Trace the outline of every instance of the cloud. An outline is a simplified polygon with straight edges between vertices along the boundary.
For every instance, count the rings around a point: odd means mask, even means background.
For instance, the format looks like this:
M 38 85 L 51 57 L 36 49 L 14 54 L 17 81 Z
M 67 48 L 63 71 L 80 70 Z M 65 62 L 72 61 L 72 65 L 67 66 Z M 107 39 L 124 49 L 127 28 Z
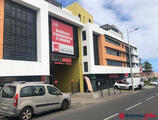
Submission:
M 158 1 L 156 0 L 79 0 L 79 3 L 93 15 L 95 23 L 100 24 L 98 25 L 109 24 L 115 24 L 124 34 L 125 39 L 126 37 L 126 28 L 131 29 L 138 26 L 139 30 L 135 31 L 130 34 L 130 39 L 131 43 L 132 43 L 138 47 L 139 54 L 142 59 L 158 59 L 158 50 L 157 52 L 158 44 L 158 13 L 157 15 L 158 7 Z

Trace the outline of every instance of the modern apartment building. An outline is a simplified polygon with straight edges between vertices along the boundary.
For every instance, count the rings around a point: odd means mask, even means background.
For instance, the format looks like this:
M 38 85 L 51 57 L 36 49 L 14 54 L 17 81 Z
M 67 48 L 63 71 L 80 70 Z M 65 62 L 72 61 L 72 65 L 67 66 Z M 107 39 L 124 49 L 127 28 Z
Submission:
M 82 43 L 83 51 L 83 66 L 84 75 L 89 77 L 92 83 L 93 88 L 94 90 L 98 90 L 98 83 L 99 81 L 102 85 L 103 89 L 113 87 L 113 85 L 116 79 L 117 80 L 122 79 L 128 75 L 129 77 L 130 75 L 129 60 L 129 53 L 128 44 L 123 38 L 123 34 L 112 29 L 108 30 L 106 30 L 103 28 L 94 24 L 88 24 L 90 23 L 86 24 L 82 30 L 82 35 L 83 39 Z M 132 69 L 133 73 L 140 73 L 139 64 L 137 49 L 134 45 L 130 45 L 132 53 L 132 61 L 133 67 Z
M 0 0 L 0 67 L 1 65 L 0 74 L 0 82 L 21 81 L 46 81 L 52 84 L 56 84 L 62 91 L 67 92 L 71 92 L 71 82 L 73 81 L 75 86 L 80 82 L 80 86 L 76 86 L 77 90 L 83 92 L 83 79 L 82 66 L 81 37 L 81 29 L 83 25 L 78 17 L 74 16 L 71 12 L 62 7 L 62 5 L 54 0 Z
M 86 22 L 82 21 L 82 17 L 80 22 L 85 23 L 83 28 L 82 29 L 82 47 L 83 57 L 82 61 L 83 65 L 83 70 L 84 76 L 88 76 L 90 80 L 94 91 L 99 89 L 98 83 L 99 84 L 101 83 L 102 88 L 104 89 L 108 88 L 113 87 L 115 80 L 122 79 L 127 76 L 130 76 L 130 70 L 129 65 L 130 67 L 129 60 L 129 50 L 128 43 L 124 40 L 123 35 L 123 34 L 118 28 L 113 25 L 109 25 L 107 24 L 100 26 L 99 26 L 87 21 Z M 83 8 L 77 3 L 74 3 L 65 8 L 69 9 L 76 16 L 85 16 L 84 20 L 85 19 L 88 20 L 90 14 Z M 131 49 L 133 72 L 134 73 L 139 73 L 139 63 L 137 49 L 134 45 L 130 45 Z M 91 17 L 92 22 L 93 21 L 93 17 Z M 86 13 L 87 15 L 84 14 Z

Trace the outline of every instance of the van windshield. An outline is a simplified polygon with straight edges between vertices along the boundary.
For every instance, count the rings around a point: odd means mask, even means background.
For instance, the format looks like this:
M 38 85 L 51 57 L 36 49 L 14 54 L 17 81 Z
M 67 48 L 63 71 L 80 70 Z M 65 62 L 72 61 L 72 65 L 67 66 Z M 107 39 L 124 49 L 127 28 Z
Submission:
M 13 98 L 15 94 L 16 88 L 15 86 L 5 86 L 2 92 L 2 97 L 7 98 Z

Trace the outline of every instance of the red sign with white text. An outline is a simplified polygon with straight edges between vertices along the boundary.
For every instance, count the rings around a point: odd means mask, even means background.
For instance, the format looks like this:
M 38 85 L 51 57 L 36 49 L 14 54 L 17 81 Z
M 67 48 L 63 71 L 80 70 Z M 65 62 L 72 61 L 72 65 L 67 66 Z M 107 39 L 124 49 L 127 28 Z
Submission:
M 73 55 L 74 54 L 73 41 L 73 27 L 72 27 L 69 25 L 63 23 L 53 19 L 51 20 L 52 24 L 52 51 L 55 52 L 69 54 Z

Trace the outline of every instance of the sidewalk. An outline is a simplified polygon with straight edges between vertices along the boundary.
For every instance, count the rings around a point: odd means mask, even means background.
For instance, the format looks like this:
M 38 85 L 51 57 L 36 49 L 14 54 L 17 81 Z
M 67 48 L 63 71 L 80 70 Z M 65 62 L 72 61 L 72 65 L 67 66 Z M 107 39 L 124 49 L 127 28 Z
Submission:
M 103 91 L 103 99 L 101 96 L 101 92 L 99 91 L 92 93 L 81 93 L 71 94 L 72 104 L 72 106 L 82 106 L 86 105 L 95 104 L 108 101 L 110 100 L 117 99 L 121 97 L 134 94 L 141 91 L 142 90 L 138 90 L 134 91 L 134 93 L 130 90 L 116 90 L 116 95 L 113 88 L 111 88 L 111 90 L 110 88 L 108 93 L 108 91 L 109 90 L 104 90 Z M 156 86 L 145 86 L 143 89 L 143 90 L 150 89 L 154 88 Z M 110 97 L 109 94 L 107 94 L 110 93 Z

